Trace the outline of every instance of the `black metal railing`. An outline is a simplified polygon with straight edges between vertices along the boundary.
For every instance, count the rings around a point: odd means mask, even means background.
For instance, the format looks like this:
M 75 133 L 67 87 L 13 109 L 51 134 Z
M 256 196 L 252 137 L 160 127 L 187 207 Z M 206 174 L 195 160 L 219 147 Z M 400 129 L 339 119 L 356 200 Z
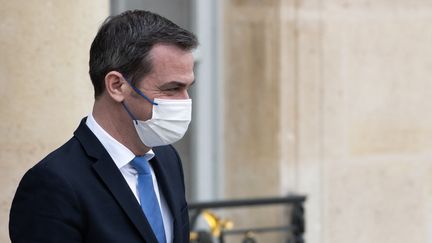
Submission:
M 290 195 L 285 197 L 262 198 L 252 199 L 230 200 L 208 202 L 190 203 L 189 206 L 191 230 L 191 242 L 204 243 L 213 242 L 212 239 L 215 238 L 221 243 L 225 243 L 225 237 L 229 235 L 244 235 L 243 242 L 256 242 L 253 236 L 254 235 L 270 232 L 283 232 L 287 233 L 287 238 L 285 242 L 290 243 L 304 243 L 305 220 L 304 217 L 304 203 L 306 199 L 306 196 L 298 195 Z M 286 225 L 262 227 L 252 227 L 237 229 L 229 227 L 230 222 L 222 220 L 215 214 L 208 211 L 210 209 L 226 209 L 262 206 L 275 206 L 278 205 L 285 206 L 290 209 L 287 214 Z M 198 217 L 204 214 L 214 224 L 208 226 L 212 229 L 208 231 L 200 231 L 196 230 L 196 226 Z

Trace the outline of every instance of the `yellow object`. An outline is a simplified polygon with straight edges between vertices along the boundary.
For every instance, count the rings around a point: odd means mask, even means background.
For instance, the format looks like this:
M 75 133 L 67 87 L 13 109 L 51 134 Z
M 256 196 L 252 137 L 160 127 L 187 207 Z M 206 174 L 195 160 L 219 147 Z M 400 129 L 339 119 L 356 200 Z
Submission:
M 196 232 L 190 232 L 190 240 L 198 240 L 198 233 Z
M 212 234 L 215 237 L 219 237 L 222 230 L 231 229 L 233 228 L 233 223 L 231 220 L 223 219 L 222 219 L 211 212 L 206 210 L 207 211 L 203 211 L 202 215 L 203 213 L 204 218 L 209 226 Z

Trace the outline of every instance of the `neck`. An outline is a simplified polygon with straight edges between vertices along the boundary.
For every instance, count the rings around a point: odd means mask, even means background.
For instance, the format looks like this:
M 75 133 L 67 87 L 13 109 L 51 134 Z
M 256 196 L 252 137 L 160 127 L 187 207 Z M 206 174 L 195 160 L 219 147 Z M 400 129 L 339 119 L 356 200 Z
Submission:
M 114 102 L 104 98 L 105 97 L 101 97 L 95 101 L 92 114 L 97 123 L 109 134 L 115 139 L 126 147 L 130 150 L 136 155 L 143 155 L 151 149 L 146 147 L 141 141 L 135 129 L 132 118 L 128 115 L 124 108 L 120 103 Z

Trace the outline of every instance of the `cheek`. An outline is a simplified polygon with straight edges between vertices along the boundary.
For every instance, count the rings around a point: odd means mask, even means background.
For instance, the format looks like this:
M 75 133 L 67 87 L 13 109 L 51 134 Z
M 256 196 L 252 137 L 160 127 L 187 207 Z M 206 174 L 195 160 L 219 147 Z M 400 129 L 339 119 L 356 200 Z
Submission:
M 143 121 L 145 121 L 151 118 L 152 116 L 152 104 L 143 99 L 142 100 L 133 102 L 133 106 L 131 103 L 130 105 L 131 107 L 130 108 L 132 111 L 136 119 Z
M 150 104 L 145 104 L 140 107 L 140 109 L 141 117 L 140 115 L 141 120 L 145 120 L 144 121 L 152 118 L 152 112 L 153 106 Z

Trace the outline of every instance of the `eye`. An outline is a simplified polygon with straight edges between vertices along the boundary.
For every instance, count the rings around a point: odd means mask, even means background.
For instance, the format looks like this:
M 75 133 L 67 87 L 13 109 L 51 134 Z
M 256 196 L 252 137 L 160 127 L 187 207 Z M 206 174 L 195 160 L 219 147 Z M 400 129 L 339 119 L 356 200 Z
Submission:
M 177 81 L 173 81 L 166 83 L 160 86 L 159 89 L 160 91 L 168 93 L 176 93 L 183 92 L 184 90 L 189 88 L 186 83 Z
M 171 92 L 180 91 L 180 87 L 171 87 L 173 88 L 169 88 L 164 91 L 168 91 Z

